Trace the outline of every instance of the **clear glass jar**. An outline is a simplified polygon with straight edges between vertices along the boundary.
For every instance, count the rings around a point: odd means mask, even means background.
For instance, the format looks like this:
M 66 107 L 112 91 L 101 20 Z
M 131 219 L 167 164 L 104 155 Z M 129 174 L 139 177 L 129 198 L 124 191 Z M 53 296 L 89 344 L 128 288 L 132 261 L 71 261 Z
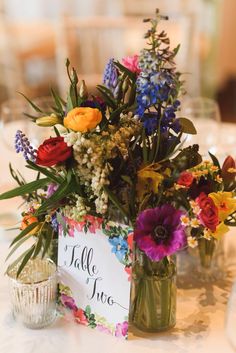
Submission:
M 213 282 L 223 278 L 224 274 L 224 238 L 222 237 L 221 239 L 217 240 L 213 238 L 209 240 L 202 238 L 198 240 L 198 247 L 189 250 L 191 255 L 193 256 L 193 262 L 192 266 L 194 275 L 197 280 L 206 283 Z
M 149 259 L 146 254 L 135 247 L 134 252 L 134 258 L 132 272 L 131 297 L 130 316 L 130 321 L 134 326 L 143 331 L 150 332 L 155 332 L 167 330 L 175 326 L 176 320 L 176 266 L 174 261 L 170 258 L 166 258 L 158 262 L 154 262 Z
M 7 271 L 7 274 L 9 278 L 10 293 L 14 318 L 22 323 L 29 328 L 36 329 L 44 327 L 50 324 L 55 320 L 56 316 L 57 283 L 57 276 L 56 265 L 49 259 L 35 258 L 37 259 L 30 260 L 24 268 L 18 277 L 17 276 L 19 265 L 15 266 Z

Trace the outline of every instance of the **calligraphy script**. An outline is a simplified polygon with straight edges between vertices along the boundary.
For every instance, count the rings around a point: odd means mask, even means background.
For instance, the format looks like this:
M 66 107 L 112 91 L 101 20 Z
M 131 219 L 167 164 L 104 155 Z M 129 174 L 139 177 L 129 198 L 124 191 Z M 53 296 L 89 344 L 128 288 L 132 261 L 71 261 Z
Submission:
M 103 279 L 102 277 L 98 275 L 99 273 L 98 267 L 94 263 L 94 249 L 86 246 L 82 247 L 78 244 L 75 245 L 66 245 L 64 249 L 70 255 L 68 263 L 65 259 L 64 264 L 67 267 L 73 267 L 79 270 L 84 272 L 88 275 L 86 283 L 90 288 L 91 292 L 86 296 L 90 300 L 95 300 L 104 304 L 111 306 L 115 304 L 127 310 L 129 310 L 121 305 L 115 301 L 113 297 L 107 294 L 101 289 L 99 288 L 101 283 Z

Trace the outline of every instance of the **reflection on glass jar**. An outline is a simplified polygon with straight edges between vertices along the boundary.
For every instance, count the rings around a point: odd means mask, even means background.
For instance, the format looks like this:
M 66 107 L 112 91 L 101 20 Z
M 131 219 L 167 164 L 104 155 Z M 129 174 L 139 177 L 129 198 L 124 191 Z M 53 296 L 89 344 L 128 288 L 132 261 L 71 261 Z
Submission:
M 52 323 L 56 317 L 56 307 L 57 285 L 57 278 L 56 265 L 51 260 L 47 259 L 37 258 L 29 261 L 18 277 L 17 278 L 17 273 L 19 266 L 15 266 L 9 269 L 7 273 L 9 279 L 10 289 L 10 293 L 14 318 L 24 324 L 26 327 L 35 329 L 44 327 Z
M 156 262 L 151 261 L 145 254 L 136 248 L 134 251 L 134 258 L 132 278 L 131 293 L 130 321 L 134 326 L 143 331 L 150 332 L 156 332 L 166 330 L 175 326 L 176 320 L 176 266 L 173 260 L 165 258 L 162 261 Z

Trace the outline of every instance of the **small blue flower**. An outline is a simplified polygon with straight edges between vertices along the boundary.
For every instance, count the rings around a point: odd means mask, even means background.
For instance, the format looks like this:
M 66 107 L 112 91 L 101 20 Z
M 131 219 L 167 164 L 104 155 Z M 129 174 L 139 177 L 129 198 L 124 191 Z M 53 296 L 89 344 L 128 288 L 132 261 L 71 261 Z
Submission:
M 125 262 L 125 258 L 128 251 L 128 245 L 126 240 L 125 240 L 120 236 L 117 237 L 109 238 L 109 242 L 112 246 L 112 253 L 114 253 L 120 262 L 123 263 Z
M 59 226 L 57 218 L 56 213 L 52 215 L 51 225 L 54 231 L 57 232 L 58 232 L 58 228 Z
M 114 60 L 115 59 L 111 58 L 106 65 L 104 72 L 103 79 L 103 84 L 112 91 L 114 95 L 118 92 L 117 91 L 116 89 L 118 84 L 118 71 L 116 67 L 115 68 Z
M 28 139 L 22 131 L 18 130 L 17 131 L 15 137 L 15 149 L 17 153 L 22 152 L 25 159 L 26 160 L 30 160 L 33 162 L 35 162 L 36 158 L 36 153 L 37 151 L 31 146 L 29 141 Z

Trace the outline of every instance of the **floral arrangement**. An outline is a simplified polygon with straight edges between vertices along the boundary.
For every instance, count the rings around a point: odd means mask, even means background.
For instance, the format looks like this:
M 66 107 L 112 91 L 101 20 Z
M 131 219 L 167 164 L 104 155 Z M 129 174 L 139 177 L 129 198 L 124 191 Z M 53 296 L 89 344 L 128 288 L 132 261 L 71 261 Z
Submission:
M 190 235 L 187 241 L 191 247 L 197 246 L 199 241 L 203 238 L 209 241 L 220 239 L 223 235 L 229 231 L 229 226 L 235 225 L 236 202 L 235 195 L 235 162 L 231 156 L 226 158 L 221 169 L 219 162 L 215 158 L 215 164 L 209 161 L 205 161 L 197 166 L 186 171 L 181 174 L 175 186 L 178 190 L 180 188 L 189 205 L 186 207 L 188 213 L 181 217 L 181 223 L 190 228 Z
M 158 23 L 164 18 L 157 10 L 155 18 L 144 20 L 150 23 L 150 28 L 145 35 L 148 46 L 137 55 L 123 59 L 122 63 L 111 58 L 105 68 L 103 84 L 97 86 L 97 95 L 90 94 L 84 81 L 80 81 L 74 68 L 70 68 L 70 61 L 65 61 L 70 85 L 66 101 L 52 90 L 53 104 L 50 111 L 44 111 L 25 97 L 36 111 L 35 116 L 29 116 L 38 126 L 49 127 L 49 137 L 37 147 L 33 146 L 22 131 L 17 131 L 15 141 L 16 152 L 24 155 L 27 167 L 37 172 L 37 179 L 28 183 L 11 167 L 11 174 L 20 186 L 1 195 L 0 199 L 22 196 L 26 202 L 19 234 L 11 244 L 10 256 L 29 238 L 33 238 L 33 243 L 14 263 L 21 261 L 18 272 L 19 274 L 28 260 L 39 255 L 44 256 L 49 250 L 53 240 L 58 236 L 58 224 L 63 222 L 63 217 L 78 222 L 83 222 L 88 215 L 100 218 L 118 221 L 134 226 L 134 240 L 138 247 L 153 261 L 163 261 L 168 264 L 170 256 L 188 245 L 195 245 L 199 238 L 217 238 L 227 230 L 227 225 L 235 223 L 235 165 L 228 167 L 231 160 L 226 160 L 222 169 L 213 155 L 212 162 L 203 162 L 196 145 L 183 147 L 182 134 L 197 134 L 191 121 L 177 115 L 180 108 L 180 97 L 184 93 L 182 75 L 176 70 L 175 59 L 180 46 L 170 49 L 170 40 L 164 31 L 158 32 Z M 122 248 L 122 242 L 112 239 L 113 249 Z

